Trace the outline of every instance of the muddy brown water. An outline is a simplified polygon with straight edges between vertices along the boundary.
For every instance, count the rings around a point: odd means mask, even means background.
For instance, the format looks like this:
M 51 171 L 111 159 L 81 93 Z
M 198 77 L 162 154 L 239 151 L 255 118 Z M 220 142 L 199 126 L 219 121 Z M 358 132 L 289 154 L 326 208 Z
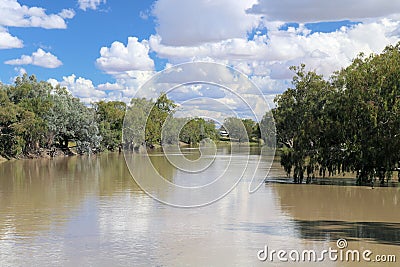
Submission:
M 200 208 L 188 209 L 170 207 L 151 198 L 136 185 L 126 166 L 123 154 L 109 153 L 90 157 L 76 157 L 53 159 L 21 160 L 0 164 L 0 266 L 290 266 L 396 266 L 400 260 L 400 188 L 396 186 L 380 188 L 360 187 L 349 185 L 298 185 L 283 183 L 285 175 L 277 162 L 273 163 L 268 179 L 255 194 L 249 194 L 247 190 L 249 181 L 244 177 L 237 187 L 224 198 L 212 204 Z M 324 249 L 338 249 L 336 242 L 340 238 L 346 239 L 348 245 L 344 250 L 371 251 L 370 262 L 325 259 L 319 262 L 308 262 L 280 261 L 277 257 L 263 261 L 258 260 L 258 252 L 266 249 L 292 251 L 316 250 L 317 256 Z M 157 154 L 152 156 L 152 165 L 171 182 L 186 183 L 187 175 L 172 166 L 164 156 Z M 375 256 L 396 256 L 397 263 L 381 263 L 376 261 Z M 230 167 L 240 173 L 243 168 L 240 160 L 243 155 L 237 154 L 235 163 Z M 149 166 L 139 164 L 143 155 L 132 154 L 131 157 L 145 173 Z M 195 177 L 206 180 L 216 171 L 211 168 Z M 218 150 L 215 165 L 226 156 L 227 150 Z M 252 153 L 250 162 L 261 156 Z M 163 194 L 175 194 L 171 190 Z

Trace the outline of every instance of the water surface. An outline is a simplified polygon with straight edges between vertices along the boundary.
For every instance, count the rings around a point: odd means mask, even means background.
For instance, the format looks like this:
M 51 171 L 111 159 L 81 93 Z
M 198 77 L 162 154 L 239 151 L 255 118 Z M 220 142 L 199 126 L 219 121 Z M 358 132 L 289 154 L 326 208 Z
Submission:
M 224 198 L 208 206 L 192 209 L 172 208 L 149 197 L 135 184 L 125 164 L 123 155 L 111 153 L 88 157 L 73 157 L 50 160 L 44 159 L 7 162 L 0 165 L 0 266 L 247 266 L 288 265 L 290 263 L 262 262 L 257 259 L 257 252 L 267 245 L 271 249 L 314 249 L 320 251 L 329 247 L 336 248 L 336 239 L 346 238 L 350 249 L 370 249 L 376 254 L 395 254 L 400 261 L 400 206 L 399 202 L 400 192 L 398 187 L 379 188 L 327 185 L 302 185 L 275 183 L 266 183 L 254 194 L 248 194 L 249 177 L 244 177 L 237 187 Z M 190 181 L 187 175 L 172 166 L 165 157 L 156 152 L 151 157 L 152 163 L 163 176 L 176 183 L 184 185 L 208 182 L 216 171 L 224 166 L 227 152 L 219 149 L 215 162 L 217 167 L 209 169 Z M 325 261 L 324 266 L 380 266 L 376 263 L 349 263 Z M 282 180 L 285 176 L 278 163 L 274 161 L 269 179 Z M 242 173 L 246 156 L 237 153 L 232 173 Z M 143 155 L 132 154 L 131 158 L 146 175 L 148 166 L 143 163 Z M 175 195 L 173 191 L 160 192 L 171 198 L 183 198 Z M 260 156 L 256 153 L 251 153 L 251 163 Z M 296 263 L 296 266 L 310 266 L 310 263 Z M 187 149 L 187 154 L 197 153 Z M 387 262 L 381 266 L 391 266 Z

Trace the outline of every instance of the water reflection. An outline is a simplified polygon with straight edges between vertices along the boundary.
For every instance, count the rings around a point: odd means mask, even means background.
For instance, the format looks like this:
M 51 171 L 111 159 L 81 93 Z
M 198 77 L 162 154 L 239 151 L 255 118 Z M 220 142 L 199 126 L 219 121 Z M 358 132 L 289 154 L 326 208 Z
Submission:
M 163 203 L 178 207 L 190 207 L 207 205 L 216 201 L 223 197 L 231 191 L 243 177 L 246 180 L 253 181 L 253 187 L 264 184 L 263 182 L 267 174 L 268 165 L 268 161 L 273 156 L 265 157 L 260 156 L 260 147 L 255 147 L 251 148 L 252 153 L 249 153 L 249 147 L 242 145 L 236 145 L 227 147 L 220 147 L 215 155 L 215 150 L 202 149 L 202 157 L 198 158 L 199 150 L 190 148 L 182 148 L 180 149 L 186 157 L 182 157 L 177 151 L 169 148 L 167 157 L 160 151 L 154 151 L 148 154 L 125 153 L 126 162 L 137 184 L 152 197 Z
M 104 155 L 100 157 L 77 157 L 49 160 L 45 159 L 33 160 L 23 160 L 5 163 L 1 165 L 0 172 L 0 239 L 3 237 L 1 233 L 7 232 L 19 236 L 28 236 L 50 228 L 52 224 L 65 222 L 71 212 L 78 208 L 84 199 L 90 195 L 109 196 L 122 189 L 142 194 L 141 190 L 133 183 L 126 166 L 121 163 L 122 158 Z
M 46 266 L 53 265 L 74 266 L 78 265 L 101 266 L 176 266 L 188 265 L 209 266 L 266 266 L 257 260 L 256 253 L 267 244 L 276 249 L 289 247 L 294 249 L 321 248 L 334 243 L 338 237 L 347 238 L 353 247 L 368 247 L 380 252 L 396 254 L 400 243 L 399 189 L 395 188 L 381 188 L 305 185 L 270 183 L 263 186 L 256 193 L 249 195 L 248 188 L 254 165 L 259 156 L 256 148 L 252 148 L 250 167 L 245 173 L 241 183 L 224 198 L 214 204 L 196 209 L 179 209 L 166 206 L 148 197 L 134 182 L 125 164 L 123 155 L 111 153 L 93 157 L 77 157 L 49 160 L 32 160 L 8 162 L 0 165 L 0 266 Z M 150 157 L 151 162 L 163 176 L 170 181 L 190 184 L 185 173 L 176 169 L 156 150 Z M 129 160 L 145 174 L 150 173 L 142 155 L 132 153 Z M 243 159 L 239 149 L 235 155 L 235 168 L 232 175 L 244 170 Z M 272 179 L 282 179 L 285 175 L 275 162 L 270 174 Z M 225 155 L 230 153 L 228 147 L 220 147 L 218 152 L 220 168 Z M 196 178 L 207 181 L 210 172 Z M 327 266 L 343 266 L 339 263 L 326 263 Z M 166 195 L 175 193 L 166 191 Z
M 316 221 L 296 220 L 289 220 L 284 224 L 277 222 L 272 222 L 261 224 L 252 223 L 228 224 L 226 227 L 227 230 L 236 231 L 243 231 L 274 236 L 285 236 L 288 238 L 300 238 L 304 240 L 330 242 L 334 242 L 341 238 L 344 238 L 348 241 L 360 241 L 375 242 L 380 244 L 395 245 L 400 246 L 400 223 L 366 222 L 327 221 L 315 220 Z
M 358 222 L 336 221 L 319 221 L 321 220 L 314 221 L 294 220 L 295 226 L 303 239 L 311 239 L 317 241 L 335 241 L 342 237 L 350 241 L 356 241 L 363 240 L 382 244 L 395 245 L 400 246 L 400 223 L 369 222 Z
M 335 186 L 280 184 L 272 185 L 276 192 L 281 206 L 284 212 L 294 218 L 302 220 L 311 220 L 315 219 L 328 221 L 332 220 L 354 222 L 400 222 L 400 213 L 397 212 L 399 208 L 400 188 L 377 188 L 350 186 L 346 187 L 340 186 Z
M 283 211 L 293 218 L 294 227 L 298 230 L 301 239 L 309 239 L 319 241 L 333 241 L 341 238 L 345 238 L 349 240 L 364 240 L 383 244 L 400 245 L 400 213 L 398 213 L 400 192 L 399 188 L 375 188 L 350 186 L 346 187 L 338 186 L 300 185 L 274 185 Z

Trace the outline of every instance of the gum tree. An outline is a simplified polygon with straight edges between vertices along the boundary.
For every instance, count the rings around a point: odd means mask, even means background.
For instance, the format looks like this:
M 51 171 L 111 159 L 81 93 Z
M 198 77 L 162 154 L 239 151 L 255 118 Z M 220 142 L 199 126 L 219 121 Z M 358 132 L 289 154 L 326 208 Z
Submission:
M 122 140 L 122 130 L 126 107 L 126 103 L 119 101 L 111 101 L 107 102 L 103 101 L 99 101 L 93 105 L 96 113 L 96 119 L 99 129 L 99 133 L 102 138 L 101 143 L 102 149 L 106 149 L 112 151 L 121 146 Z
M 292 81 L 294 87 L 288 89 L 282 95 L 278 95 L 274 101 L 277 107 L 273 110 L 277 132 L 277 141 L 283 146 L 282 150 L 281 163 L 289 176 L 293 169 L 293 175 L 295 183 L 302 183 L 305 170 L 309 174 L 313 173 L 319 160 L 318 156 L 319 148 L 324 141 L 323 136 L 322 129 L 325 105 L 329 103 L 327 91 L 331 91 L 329 84 L 322 76 L 312 71 L 306 71 L 304 64 L 298 67 L 290 67 L 296 73 Z
M 304 65 L 290 68 L 296 72 L 292 82 L 294 86 L 275 98 L 276 107 L 273 111 L 277 130 L 277 139 L 282 148 L 281 163 L 289 175 L 293 171 L 294 182 L 302 183 L 304 173 L 308 177 L 318 171 L 321 176 L 330 175 L 341 172 L 356 172 L 357 184 L 369 184 L 378 178 L 381 184 L 388 180 L 392 177 L 393 171 L 399 169 L 400 149 L 400 43 L 395 46 L 388 46 L 380 55 L 371 55 L 367 57 L 362 54 L 355 58 L 350 66 L 335 73 L 329 81 L 311 71 L 306 71 Z

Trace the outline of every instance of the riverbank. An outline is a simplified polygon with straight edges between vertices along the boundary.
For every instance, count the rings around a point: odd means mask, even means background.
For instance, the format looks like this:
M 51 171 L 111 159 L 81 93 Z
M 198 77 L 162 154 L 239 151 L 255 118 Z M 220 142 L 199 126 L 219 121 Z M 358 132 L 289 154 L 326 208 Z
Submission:
M 2 163 L 8 161 L 7 159 L 2 157 L 1 155 L 0 158 L 0 163 Z
M 18 159 L 31 159 L 48 158 L 46 159 L 54 158 L 65 157 L 77 155 L 77 153 L 68 149 L 69 150 L 65 150 L 58 148 L 54 148 L 50 149 L 41 149 L 36 153 L 30 153 L 24 154 L 15 158 L 10 158 L 8 159 L 4 157 L 0 156 L 0 164 L 8 161 Z

